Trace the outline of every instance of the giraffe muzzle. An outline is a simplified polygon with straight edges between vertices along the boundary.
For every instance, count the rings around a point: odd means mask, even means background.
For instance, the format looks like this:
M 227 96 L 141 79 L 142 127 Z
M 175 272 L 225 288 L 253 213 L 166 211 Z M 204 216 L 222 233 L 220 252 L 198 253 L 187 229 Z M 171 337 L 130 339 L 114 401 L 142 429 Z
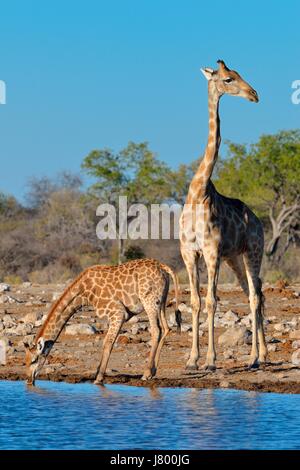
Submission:
M 249 100 L 253 102 L 254 102 L 258 103 L 259 101 L 259 97 L 257 93 L 253 88 L 250 92 Z

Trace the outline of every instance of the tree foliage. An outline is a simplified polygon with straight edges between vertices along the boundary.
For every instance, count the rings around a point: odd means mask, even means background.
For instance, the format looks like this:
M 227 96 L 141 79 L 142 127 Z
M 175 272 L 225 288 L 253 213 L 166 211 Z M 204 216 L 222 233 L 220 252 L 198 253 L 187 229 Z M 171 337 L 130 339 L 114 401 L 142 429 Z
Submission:
M 91 187 L 91 191 L 102 201 L 116 203 L 119 196 L 127 196 L 129 204 L 137 202 L 146 204 L 153 203 L 159 203 L 163 200 L 171 196 L 170 186 L 168 183 L 170 170 L 165 163 L 161 162 L 153 152 L 148 147 L 146 142 L 137 144 L 133 142 L 129 142 L 128 146 L 116 153 L 110 149 L 96 150 L 92 151 L 83 161 L 82 168 L 91 176 L 97 180 Z
M 228 157 L 222 161 L 218 172 L 216 184 L 217 188 L 220 192 L 229 196 L 241 198 L 256 210 L 261 217 L 268 218 L 272 231 L 272 236 L 266 248 L 266 253 L 271 257 L 277 256 L 281 257 L 283 253 L 278 252 L 279 242 L 284 234 L 287 238 L 288 245 L 297 238 L 300 216 L 300 131 L 295 129 L 290 131 L 282 131 L 274 135 L 262 135 L 257 143 L 250 146 L 228 143 Z

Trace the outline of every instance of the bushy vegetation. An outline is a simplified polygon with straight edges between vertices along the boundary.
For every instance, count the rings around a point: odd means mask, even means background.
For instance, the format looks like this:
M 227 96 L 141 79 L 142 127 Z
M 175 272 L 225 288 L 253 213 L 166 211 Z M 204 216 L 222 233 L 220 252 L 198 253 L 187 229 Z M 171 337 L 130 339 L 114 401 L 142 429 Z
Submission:
M 147 256 L 155 257 L 180 269 L 183 265 L 180 255 L 178 240 L 116 241 L 100 241 L 96 235 L 96 208 L 102 201 L 117 205 L 118 195 L 128 196 L 128 204 L 139 202 L 148 205 L 152 203 L 171 202 L 184 203 L 190 181 L 197 166 L 197 161 L 189 165 L 182 165 L 176 170 L 171 169 L 150 150 L 147 143 L 129 143 L 126 148 L 117 153 L 109 149 L 94 150 L 83 159 L 82 170 L 94 179 L 94 183 L 87 190 L 83 189 L 81 176 L 63 173 L 54 178 L 33 178 L 28 182 L 26 203 L 22 204 L 12 196 L 0 193 L 0 279 L 16 283 L 28 280 L 35 282 L 58 282 L 71 278 L 87 266 L 98 263 L 115 263 L 124 260 Z M 300 130 L 279 132 L 275 135 L 263 135 L 256 144 L 250 146 L 228 143 L 226 158 L 220 160 L 215 172 L 214 181 L 218 190 L 225 195 L 242 199 L 263 219 L 266 235 L 266 256 L 264 262 L 264 278 L 271 281 L 281 278 L 300 279 L 299 254 L 300 228 Z

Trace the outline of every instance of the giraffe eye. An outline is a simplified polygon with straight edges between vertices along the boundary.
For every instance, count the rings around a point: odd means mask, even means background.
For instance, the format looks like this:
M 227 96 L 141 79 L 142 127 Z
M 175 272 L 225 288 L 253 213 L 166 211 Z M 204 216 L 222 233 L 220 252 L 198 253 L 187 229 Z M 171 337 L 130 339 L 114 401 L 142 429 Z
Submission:
M 223 81 L 227 84 L 228 84 L 232 82 L 234 80 L 232 78 L 228 78 Z

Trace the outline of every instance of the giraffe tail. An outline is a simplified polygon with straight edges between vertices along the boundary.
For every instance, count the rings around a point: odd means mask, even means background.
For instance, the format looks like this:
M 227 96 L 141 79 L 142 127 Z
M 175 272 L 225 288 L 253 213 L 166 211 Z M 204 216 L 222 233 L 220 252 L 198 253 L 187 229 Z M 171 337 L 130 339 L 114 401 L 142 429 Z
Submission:
M 263 321 L 265 317 L 265 297 L 262 291 L 262 282 L 260 278 L 259 277 L 258 282 L 257 292 L 259 300 L 258 311 L 257 309 L 258 315 L 258 320 L 259 324 L 263 325 Z
M 175 316 L 177 327 L 177 331 L 180 332 L 181 330 L 181 324 L 182 320 L 181 313 L 178 307 L 179 306 L 179 302 L 180 288 L 177 274 L 168 266 L 164 264 L 161 264 L 161 268 L 171 276 L 174 285 L 175 291 L 175 302 L 176 300 L 175 307 Z

